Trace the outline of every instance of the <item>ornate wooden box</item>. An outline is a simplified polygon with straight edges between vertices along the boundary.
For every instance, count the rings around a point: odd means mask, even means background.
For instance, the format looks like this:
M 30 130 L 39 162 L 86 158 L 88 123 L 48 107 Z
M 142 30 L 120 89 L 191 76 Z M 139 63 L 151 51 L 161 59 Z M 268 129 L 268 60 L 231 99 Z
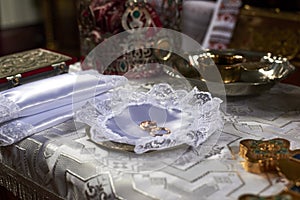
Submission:
M 67 72 L 68 70 L 67 62 L 71 62 L 72 58 L 63 54 L 43 49 L 32 49 L 34 50 L 25 51 L 0 57 L 0 89 L 2 90 L 11 87 L 17 86 L 24 83 L 39 79 Z

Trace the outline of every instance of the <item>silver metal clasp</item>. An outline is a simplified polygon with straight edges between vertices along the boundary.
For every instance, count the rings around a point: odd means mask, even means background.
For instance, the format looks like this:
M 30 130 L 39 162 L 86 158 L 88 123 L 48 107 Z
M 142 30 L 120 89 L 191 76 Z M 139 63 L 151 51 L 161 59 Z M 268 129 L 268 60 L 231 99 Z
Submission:
M 21 74 L 18 74 L 11 76 L 5 78 L 9 81 L 7 82 L 10 82 L 12 87 L 15 87 L 20 85 L 20 78 L 22 78 L 22 75 Z
M 68 68 L 65 62 L 62 62 L 54 64 L 50 65 L 54 68 L 55 71 L 56 69 L 56 73 L 59 74 L 67 73 L 68 72 Z

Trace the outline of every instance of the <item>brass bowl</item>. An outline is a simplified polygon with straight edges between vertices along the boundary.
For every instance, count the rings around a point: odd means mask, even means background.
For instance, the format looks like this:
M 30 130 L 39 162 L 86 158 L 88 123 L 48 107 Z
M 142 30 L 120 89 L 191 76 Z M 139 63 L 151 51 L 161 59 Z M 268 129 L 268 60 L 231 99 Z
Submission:
M 194 53 L 185 56 L 190 59 L 184 59 L 177 57 L 174 59 L 174 63 L 175 69 L 177 69 L 183 76 L 187 78 L 191 78 L 203 80 L 203 78 L 196 67 L 197 67 L 201 67 L 201 70 L 205 70 L 208 67 L 217 65 L 219 71 L 224 82 L 225 83 L 229 83 L 239 81 L 240 77 L 240 75 L 241 67 L 237 65 L 234 65 L 245 61 L 244 57 L 241 55 L 229 54 L 225 54 L 217 53 L 219 54 L 214 54 L 210 52 L 199 53 L 198 64 L 199 65 L 195 67 L 195 66 L 191 61 L 192 57 L 198 54 Z M 186 60 L 190 60 L 190 64 L 188 61 Z
M 241 72 L 241 67 L 238 65 L 217 65 L 219 71 L 221 75 L 222 79 L 224 83 L 231 83 L 236 82 L 240 80 Z
M 260 94 L 268 90 L 277 82 L 284 79 L 292 73 L 294 72 L 295 68 L 286 58 L 279 56 L 275 56 L 270 53 L 241 50 L 230 49 L 226 50 L 209 50 L 202 52 L 190 52 L 189 57 L 190 63 L 181 66 L 181 68 L 177 68 L 179 72 L 183 74 L 190 82 L 205 91 L 207 82 L 214 83 L 214 77 L 206 77 L 206 80 L 199 74 L 198 70 L 192 68 L 199 67 L 203 72 L 210 67 L 217 66 L 224 83 L 226 94 L 228 96 L 239 96 Z
M 259 52 L 243 50 L 238 50 L 230 49 L 228 50 L 210 50 L 199 55 L 208 57 L 214 61 L 217 66 L 219 70 L 224 83 L 245 82 L 249 83 L 267 81 L 282 80 L 294 71 L 294 66 L 291 65 L 286 58 L 279 56 L 275 56 L 270 53 Z
M 244 56 L 235 52 L 227 51 L 218 51 L 214 50 L 216 51 L 209 51 L 208 54 L 217 66 L 222 78 L 224 83 L 231 83 L 236 82 L 240 80 L 241 72 L 242 68 L 238 65 L 236 64 L 246 62 L 246 60 Z

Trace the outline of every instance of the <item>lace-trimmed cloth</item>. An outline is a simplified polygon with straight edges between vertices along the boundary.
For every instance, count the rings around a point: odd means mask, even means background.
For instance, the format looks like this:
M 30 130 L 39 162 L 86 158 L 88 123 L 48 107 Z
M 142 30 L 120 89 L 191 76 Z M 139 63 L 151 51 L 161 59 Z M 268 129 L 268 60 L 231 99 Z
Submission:
M 20 110 L 19 106 L 9 99 L 4 96 L 5 95 L 0 94 L 0 103 L 1 101 L 0 108 L 0 121 L 2 122 L 7 121 L 11 119 L 16 118 L 19 116 L 19 112 Z
M 210 137 L 212 134 L 223 126 L 219 108 L 222 101 L 218 98 L 213 98 L 209 92 L 202 92 L 195 88 L 189 92 L 184 90 L 175 90 L 169 85 L 165 83 L 161 83 L 153 86 L 151 90 L 147 92 L 134 92 L 127 89 L 119 90 L 113 93 L 112 98 L 102 101 L 88 102 L 81 110 L 76 113 L 76 120 L 80 121 L 87 124 L 91 127 L 90 132 L 91 139 L 97 143 L 107 141 L 111 141 L 133 145 L 135 146 L 134 151 L 139 154 L 152 150 L 159 150 L 181 145 L 182 144 L 187 144 L 194 147 L 198 146 Z M 156 122 L 157 126 L 166 130 L 170 130 L 170 134 L 165 134 L 155 137 L 151 136 L 147 131 L 141 129 L 140 124 L 144 121 Z

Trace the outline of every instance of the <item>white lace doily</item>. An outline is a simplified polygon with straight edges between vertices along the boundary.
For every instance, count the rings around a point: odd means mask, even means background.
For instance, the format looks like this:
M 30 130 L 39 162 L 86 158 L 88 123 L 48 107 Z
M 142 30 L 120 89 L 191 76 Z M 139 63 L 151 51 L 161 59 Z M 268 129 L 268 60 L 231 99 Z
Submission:
M 222 127 L 223 123 L 221 119 L 219 108 L 222 101 L 218 98 L 213 98 L 210 93 L 199 91 L 195 86 L 191 91 L 179 90 L 174 90 L 169 84 L 163 83 L 154 85 L 148 92 L 135 92 L 126 88 L 115 91 L 111 94 L 111 98 L 104 100 L 97 100 L 88 102 L 81 110 L 76 113 L 76 119 L 87 124 L 91 127 L 90 132 L 91 140 L 96 142 L 111 141 L 133 145 L 135 146 L 134 151 L 139 154 L 152 150 L 159 150 L 177 146 L 182 144 L 186 144 L 194 147 L 198 146 L 206 140 L 209 136 Z M 144 121 L 155 123 L 154 129 L 146 129 L 142 126 Z

